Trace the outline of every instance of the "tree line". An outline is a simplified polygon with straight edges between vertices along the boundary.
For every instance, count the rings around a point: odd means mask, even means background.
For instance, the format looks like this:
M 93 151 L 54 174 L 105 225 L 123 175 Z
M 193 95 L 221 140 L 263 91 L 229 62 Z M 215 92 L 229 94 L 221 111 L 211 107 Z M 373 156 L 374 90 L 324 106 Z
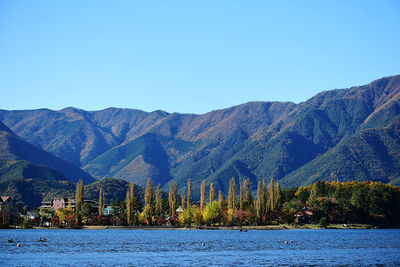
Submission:
M 160 183 L 155 188 L 150 178 L 146 182 L 144 201 L 143 205 L 135 195 L 135 187 L 133 183 L 129 183 L 125 201 L 115 201 L 112 205 L 112 213 L 109 217 L 104 215 L 105 203 L 105 193 L 101 187 L 99 194 L 98 214 L 94 215 L 92 207 L 84 201 L 83 182 L 77 184 L 75 200 L 75 210 L 69 207 L 57 211 L 58 223 L 80 224 L 104 224 L 138 226 L 166 226 L 217 225 L 221 226 L 244 225 L 255 225 L 307 223 L 339 223 L 347 224 L 356 223 L 371 224 L 400 225 L 400 187 L 374 182 L 326 182 L 320 181 L 304 187 L 285 189 L 281 190 L 279 182 L 258 180 L 256 194 L 252 195 L 252 187 L 250 179 L 246 179 L 237 186 L 235 178 L 230 179 L 227 197 L 220 189 L 217 195 L 214 184 L 206 185 L 205 180 L 200 185 L 200 201 L 193 201 L 192 196 L 192 183 L 190 178 L 185 189 L 178 195 L 177 183 L 171 182 L 169 186 L 168 198 L 163 198 Z M 206 197 L 208 190 L 208 200 Z

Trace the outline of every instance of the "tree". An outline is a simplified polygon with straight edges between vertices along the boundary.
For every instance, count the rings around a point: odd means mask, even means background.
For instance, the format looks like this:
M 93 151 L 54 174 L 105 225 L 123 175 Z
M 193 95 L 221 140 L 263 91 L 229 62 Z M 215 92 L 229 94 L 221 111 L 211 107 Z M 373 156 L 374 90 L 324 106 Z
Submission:
M 216 200 L 216 191 L 212 182 L 210 185 L 209 193 L 209 197 L 210 203 Z
M 146 185 L 145 192 L 145 206 L 144 211 L 145 219 L 147 220 L 148 224 L 151 224 L 152 222 L 153 211 L 154 201 L 154 187 L 151 178 L 148 178 Z
M 218 201 L 219 203 L 219 207 L 221 211 L 225 209 L 227 205 L 226 202 L 225 197 L 222 192 L 223 191 L 219 190 L 219 199 L 218 197 L 219 201 Z
M 155 206 L 156 216 L 159 217 L 162 215 L 162 197 L 161 188 L 160 184 L 157 185 L 156 194 L 156 201 Z
M 92 205 L 90 203 L 86 202 L 82 205 L 81 210 L 81 214 L 83 223 L 88 224 L 92 223 L 90 221 L 93 215 L 92 209 Z
M 133 225 L 134 214 L 135 204 L 134 189 L 134 185 L 131 181 L 129 184 L 129 186 L 126 195 L 126 216 L 128 225 Z
M 186 209 L 186 196 L 184 191 L 182 191 L 181 196 L 181 203 L 182 209 Z
M 84 187 L 82 179 L 81 181 L 80 179 L 76 186 L 75 199 L 75 222 L 78 224 L 82 223 L 81 222 L 81 217 L 80 210 L 84 202 Z
M 188 181 L 188 186 L 187 201 L 187 207 L 190 207 L 191 205 L 191 195 L 192 183 L 190 178 Z
M 265 181 L 261 182 L 261 180 L 258 181 L 257 189 L 257 193 L 256 208 L 256 215 L 258 220 L 262 220 L 261 219 L 265 214 L 265 205 L 266 207 L 265 198 L 265 194 L 263 186 L 263 183 L 265 186 Z
M 98 209 L 99 209 L 98 211 L 100 216 L 103 216 L 104 214 L 105 204 L 105 200 L 103 188 L 101 186 L 99 193 L 99 202 Z
M 251 192 L 251 183 L 249 178 L 244 180 L 244 204 L 243 204 L 245 209 L 250 209 L 253 207 L 251 207 L 253 202 L 253 198 Z
M 232 178 L 230 181 L 229 185 L 228 200 L 228 209 L 235 210 L 236 194 L 236 183 L 235 178 Z
M 239 204 L 239 210 L 243 210 L 244 198 L 244 187 L 242 183 L 240 185 L 240 189 Z
M 201 212 L 200 208 L 195 207 L 194 210 L 194 218 L 193 216 L 194 223 L 199 224 L 197 225 L 202 225 L 204 221 L 203 219 L 202 210 Z
M 177 186 L 175 182 L 173 182 L 170 184 L 169 197 L 169 204 L 170 214 L 171 216 L 175 214 L 176 213 L 177 195 Z
M 203 218 L 206 224 L 214 224 L 219 221 L 220 213 L 219 204 L 215 201 L 212 202 L 207 204 L 203 212 Z
M 200 208 L 201 212 L 203 210 L 206 203 L 206 184 L 204 180 L 203 180 L 201 184 L 200 191 Z

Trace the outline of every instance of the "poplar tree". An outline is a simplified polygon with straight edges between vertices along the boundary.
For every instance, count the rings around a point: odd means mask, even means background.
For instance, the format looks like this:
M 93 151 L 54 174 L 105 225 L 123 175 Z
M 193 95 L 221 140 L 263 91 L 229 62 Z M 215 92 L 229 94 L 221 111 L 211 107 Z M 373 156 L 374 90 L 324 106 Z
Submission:
M 228 209 L 234 210 L 235 209 L 236 195 L 236 183 L 235 178 L 232 177 L 229 184 L 228 201 Z
M 204 180 L 203 180 L 201 184 L 200 191 L 200 209 L 202 212 L 204 208 L 206 203 L 206 184 Z
M 102 187 L 100 187 L 99 196 L 98 212 L 100 216 L 103 216 L 104 215 L 105 201 L 104 192 Z
M 221 211 L 226 208 L 226 202 L 225 197 L 222 192 L 223 191 L 219 190 L 219 205 L 220 211 Z
M 131 182 L 129 182 L 128 191 L 127 189 L 126 198 L 126 209 L 127 221 L 128 225 L 133 225 L 134 213 L 135 205 L 134 188 L 134 184 Z
M 186 209 L 186 196 L 184 191 L 182 191 L 181 196 L 181 203 L 182 209 Z
M 263 183 L 260 179 L 258 182 L 257 189 L 256 209 L 256 214 L 258 219 L 260 220 L 263 216 L 265 213 L 265 195 L 264 188 L 265 182 L 263 179 Z
M 212 182 L 210 185 L 209 194 L 209 199 L 211 204 L 214 200 L 215 202 L 216 196 L 216 191 L 214 186 Z
M 162 197 L 161 188 L 160 184 L 157 185 L 156 194 L 156 200 L 155 204 L 156 216 L 158 217 L 162 215 Z
M 268 191 L 267 196 L 268 194 L 267 205 L 267 211 L 273 211 L 275 209 L 274 204 L 274 194 L 275 190 L 274 189 L 274 185 L 273 178 L 271 178 L 271 180 L 268 186 Z
M 244 187 L 242 183 L 240 183 L 240 189 L 239 204 L 239 210 L 243 210 L 244 194 Z
M 154 187 L 151 178 L 148 178 L 146 185 L 145 192 L 145 206 L 144 210 L 145 214 L 145 217 L 149 224 L 153 223 L 152 222 L 153 213 L 154 199 Z
M 82 206 L 84 202 L 84 190 L 83 181 L 81 180 L 80 179 L 76 186 L 75 203 L 75 221 L 78 225 L 81 221 L 81 213 L 80 211 Z
M 175 214 L 176 213 L 177 195 L 177 186 L 175 182 L 173 182 L 170 184 L 169 197 L 169 204 L 170 214 L 171 216 Z
M 191 195 L 192 183 L 190 178 L 188 181 L 188 186 L 187 201 L 187 207 L 189 208 L 191 205 Z
M 251 207 L 253 202 L 253 198 L 251 192 L 251 183 L 249 178 L 248 178 L 244 180 L 244 206 Z

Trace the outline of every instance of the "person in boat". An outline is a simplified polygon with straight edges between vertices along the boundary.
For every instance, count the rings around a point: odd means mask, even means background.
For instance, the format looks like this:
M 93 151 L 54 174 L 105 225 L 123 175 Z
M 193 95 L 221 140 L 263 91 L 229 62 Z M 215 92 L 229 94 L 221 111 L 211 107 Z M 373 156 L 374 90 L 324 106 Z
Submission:
M 14 242 L 12 238 L 9 238 L 8 241 L 8 243 L 13 243 Z

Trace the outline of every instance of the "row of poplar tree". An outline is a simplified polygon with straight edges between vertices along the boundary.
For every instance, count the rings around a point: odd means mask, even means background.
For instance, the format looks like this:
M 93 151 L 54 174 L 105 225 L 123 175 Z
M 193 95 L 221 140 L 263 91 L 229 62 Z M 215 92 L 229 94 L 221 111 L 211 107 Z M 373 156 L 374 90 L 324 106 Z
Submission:
M 172 224 L 189 225 L 193 223 L 200 225 L 203 224 L 216 224 L 231 225 L 233 224 L 270 222 L 276 219 L 276 212 L 280 203 L 280 188 L 279 183 L 274 183 L 272 178 L 268 186 L 264 180 L 258 182 L 257 195 L 255 200 L 252 195 L 250 179 L 245 179 L 240 185 L 240 191 L 239 199 L 237 199 L 237 185 L 234 177 L 230 180 L 227 200 L 220 189 L 217 200 L 216 190 L 212 182 L 209 187 L 209 199 L 207 203 L 206 194 L 207 189 L 205 181 L 202 182 L 200 188 L 200 200 L 199 205 L 193 205 L 192 200 L 192 183 L 190 179 L 188 181 L 186 194 L 183 190 L 180 196 L 180 205 L 178 208 L 178 192 L 177 183 L 171 182 L 168 195 L 168 211 L 163 211 L 163 202 L 160 184 L 158 184 L 155 193 L 152 181 L 149 177 L 146 184 L 144 200 L 145 204 L 142 212 L 140 213 L 135 209 L 137 200 L 134 195 L 134 185 L 130 182 L 126 197 L 126 219 L 128 225 L 134 225 L 138 223 L 151 225 L 158 224 L 164 224 L 166 217 Z

